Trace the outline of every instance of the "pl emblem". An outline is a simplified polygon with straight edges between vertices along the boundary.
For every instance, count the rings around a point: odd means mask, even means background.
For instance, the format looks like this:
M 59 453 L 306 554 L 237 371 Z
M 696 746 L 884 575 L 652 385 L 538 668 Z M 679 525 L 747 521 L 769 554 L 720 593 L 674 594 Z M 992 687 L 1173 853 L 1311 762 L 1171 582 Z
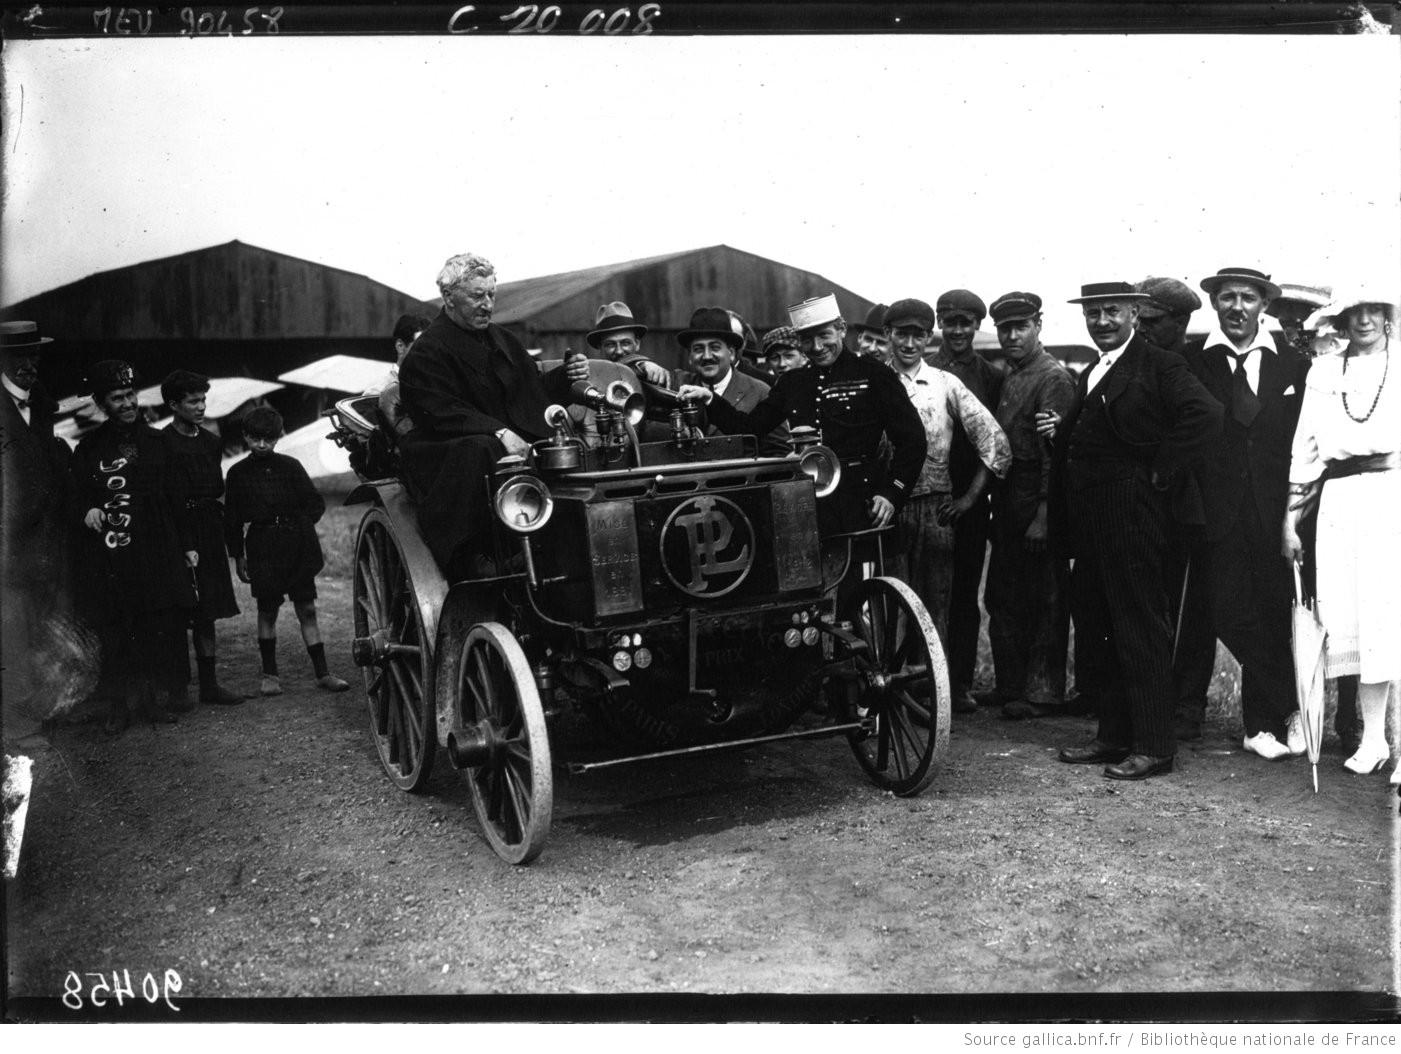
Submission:
M 723 596 L 738 587 L 747 576 L 753 563 L 754 533 L 749 520 L 738 506 L 725 498 L 712 495 L 703 495 L 685 500 L 673 510 L 661 531 L 661 558 L 666 575 L 677 588 L 692 596 L 704 598 Z

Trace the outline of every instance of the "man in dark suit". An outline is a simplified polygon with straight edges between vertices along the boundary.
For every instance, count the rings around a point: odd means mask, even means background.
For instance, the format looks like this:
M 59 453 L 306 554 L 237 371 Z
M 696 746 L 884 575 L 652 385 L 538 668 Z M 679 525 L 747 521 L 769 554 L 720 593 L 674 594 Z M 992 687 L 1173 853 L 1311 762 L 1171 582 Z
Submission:
M 38 325 L 30 320 L 0 323 L 0 438 L 4 461 L 0 467 L 0 506 L 4 506 L 0 542 L 3 549 L 3 687 L 5 735 L 11 741 L 36 733 L 53 700 L 41 699 L 34 654 L 42 647 L 47 620 L 67 607 L 64 584 L 68 578 L 64 513 L 69 491 L 69 451 L 54 435 L 55 404 L 38 380 L 38 366 L 43 350 L 54 339 L 40 334 Z
M 1199 283 L 1210 296 L 1219 321 L 1204 340 L 1190 343 L 1184 353 L 1192 372 L 1227 410 L 1222 431 L 1209 447 L 1197 471 L 1205 510 L 1207 579 L 1215 632 L 1242 665 L 1241 700 L 1245 750 L 1274 761 L 1304 751 L 1303 731 L 1297 724 L 1290 631 L 1291 575 L 1277 544 L 1287 502 L 1291 445 L 1302 401 L 1308 361 L 1282 340 L 1278 344 L 1260 323 L 1263 311 L 1282 291 L 1264 274 L 1251 268 L 1227 268 Z
M 744 334 L 733 313 L 717 306 L 694 310 L 688 329 L 678 334 L 677 340 L 688 357 L 691 369 L 678 371 L 677 384 L 704 385 L 738 411 L 748 413 L 769 395 L 770 385 L 738 370 L 736 360 L 744 343 Z M 788 452 L 788 431 L 785 424 L 779 424 L 759 441 L 759 454 L 766 456 L 785 456 Z M 713 424 L 709 431 L 719 433 Z
M 400 368 L 400 396 L 415 426 L 401 441 L 401 462 L 407 488 L 419 505 L 419 521 L 425 541 L 449 579 L 489 572 L 490 507 L 482 481 L 504 454 L 525 454 L 532 442 L 550 436 L 543 414 L 551 402 L 568 402 L 570 384 L 588 379 L 587 358 L 575 353 L 563 367 L 542 375 L 518 339 L 492 321 L 497 277 L 492 263 L 472 254 L 450 257 L 437 278 L 444 308 L 413 345 Z
M 1135 781 L 1171 771 L 1176 747 L 1172 724 L 1171 641 L 1165 572 L 1174 489 L 1221 429 L 1222 408 L 1192 375 L 1181 355 L 1159 349 L 1135 332 L 1139 303 L 1149 298 L 1122 281 L 1084 285 L 1079 299 L 1091 338 L 1100 351 L 1099 360 L 1080 377 L 1078 407 L 1065 421 L 1065 475 L 1073 554 L 1072 605 L 1077 632 L 1100 654 L 1099 728 L 1090 744 L 1061 749 L 1060 761 L 1077 764 L 1105 764 L 1105 777 Z

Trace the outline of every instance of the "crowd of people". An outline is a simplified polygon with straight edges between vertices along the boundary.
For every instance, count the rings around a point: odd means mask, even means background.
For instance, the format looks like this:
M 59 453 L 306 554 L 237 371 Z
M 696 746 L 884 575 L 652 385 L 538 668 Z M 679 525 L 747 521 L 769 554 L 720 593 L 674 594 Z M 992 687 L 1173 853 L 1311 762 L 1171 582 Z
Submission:
M 1204 303 L 1188 284 L 1166 277 L 1084 284 L 1077 298 L 1097 359 L 1077 375 L 1042 346 L 1042 297 L 1019 289 L 986 301 L 968 289 L 894 300 L 849 323 L 830 294 L 789 307 L 789 323 L 759 335 L 732 309 L 699 306 L 677 340 L 687 368 L 669 371 L 646 351 L 647 325 L 618 300 L 599 306 L 586 342 L 601 357 L 705 407 L 711 432 L 755 436 L 761 454 L 783 454 L 790 429 L 816 428 L 843 464 L 835 528 L 869 540 L 882 533 L 887 572 L 907 580 L 929 610 L 948 656 L 955 714 L 995 706 L 1009 721 L 1091 713 L 1099 718 L 1095 738 L 1060 750 L 1063 763 L 1102 765 L 1105 777 L 1135 781 L 1171 772 L 1179 742 L 1200 739 L 1218 640 L 1240 661 L 1243 749 L 1268 761 L 1304 754 L 1290 643 L 1290 610 L 1300 590 L 1315 597 L 1327 634 L 1327 676 L 1339 680 L 1337 728 L 1357 774 L 1388 767 L 1387 717 L 1401 687 L 1401 601 L 1393 587 L 1401 567 L 1401 401 L 1389 376 L 1389 343 L 1398 318 L 1395 294 L 1278 284 L 1258 269 L 1231 266 L 1199 280 L 1216 320 L 1205 339 L 1187 340 L 1188 320 Z M 280 693 L 274 625 L 283 599 L 291 599 L 319 687 L 333 692 L 347 685 L 328 671 L 314 604 L 322 555 L 313 529 L 325 506 L 297 461 L 274 453 L 282 419 L 264 407 L 242 421 L 251 454 L 221 478 L 218 443 L 201 428 L 207 379 L 178 370 L 161 387 L 175 420 L 161 431 L 138 419 L 132 366 L 109 360 L 90 369 L 91 393 L 108 419 L 68 456 L 52 437 L 53 405 L 36 381 L 45 338 L 34 323 L 3 324 L 6 587 L 26 597 L 23 631 L 42 621 L 69 560 L 56 546 L 69 527 L 83 615 L 101 639 L 110 731 L 121 731 L 132 709 L 161 722 L 190 707 L 186 632 L 193 634 L 201 701 L 223 706 L 242 701 L 214 679 L 214 620 L 237 614 L 228 560 L 257 600 L 263 695 Z M 436 319 L 405 315 L 394 329 L 398 362 L 377 393 L 428 546 L 449 579 L 493 573 L 484 479 L 499 460 L 549 436 L 544 411 L 592 373 L 582 353 L 544 371 L 516 336 L 492 321 L 497 275 L 488 260 L 468 253 L 450 258 L 437 278 L 444 305 Z M 983 576 L 994 683 L 974 691 Z M 1003 354 L 995 364 L 974 346 L 989 321 Z M 23 666 L 7 613 L 6 679 Z M 1072 624 L 1075 691 L 1067 686 Z
M 221 441 L 203 427 L 209 380 L 195 373 L 177 369 L 161 383 L 161 397 L 173 416 L 165 428 L 153 428 L 139 411 L 136 370 L 123 360 L 102 360 L 88 369 L 86 387 L 105 419 L 71 450 L 53 432 L 55 405 L 38 383 L 37 370 L 45 346 L 53 342 L 32 322 L 0 322 L 4 419 L 5 735 L 8 744 L 36 736 L 55 704 L 35 666 L 45 632 L 56 618 L 74 619 L 95 643 L 97 681 L 94 696 L 105 702 L 104 730 L 119 735 L 134 717 L 167 724 L 193 708 L 189 648 L 194 645 L 200 702 L 225 707 L 245 700 L 219 683 L 216 675 L 215 622 L 239 614 L 229 566 L 231 556 L 257 607 L 257 636 L 263 667 L 260 694 L 279 695 L 275 623 L 284 597 L 291 598 L 319 687 L 344 692 L 349 684 L 329 671 L 317 623 L 315 577 L 323 563 L 315 528 L 325 506 L 299 461 L 273 452 L 282 431 L 282 417 L 270 407 L 255 407 L 241 421 L 250 454 L 223 474 Z

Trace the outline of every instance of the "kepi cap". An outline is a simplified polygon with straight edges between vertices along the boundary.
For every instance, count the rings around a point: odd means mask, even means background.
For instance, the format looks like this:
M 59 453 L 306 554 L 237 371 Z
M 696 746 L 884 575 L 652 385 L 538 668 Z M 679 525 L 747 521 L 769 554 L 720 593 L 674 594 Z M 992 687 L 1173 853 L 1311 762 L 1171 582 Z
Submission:
M 839 321 L 841 316 L 836 297 L 833 293 L 822 296 L 809 298 L 797 304 L 787 307 L 791 326 L 800 333 L 805 330 L 814 329 Z

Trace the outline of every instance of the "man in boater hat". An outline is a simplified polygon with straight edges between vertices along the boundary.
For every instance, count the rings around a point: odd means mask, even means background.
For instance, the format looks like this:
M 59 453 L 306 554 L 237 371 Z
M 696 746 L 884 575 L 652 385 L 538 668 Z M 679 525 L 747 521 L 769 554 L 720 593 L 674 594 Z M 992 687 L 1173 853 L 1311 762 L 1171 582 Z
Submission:
M 1172 770 L 1176 747 L 1172 724 L 1171 635 L 1166 598 L 1165 563 L 1168 550 L 1173 491 L 1220 431 L 1222 408 L 1191 374 L 1182 356 L 1158 348 L 1134 330 L 1140 305 L 1150 298 L 1125 281 L 1086 284 L 1077 299 L 1100 358 L 1079 379 L 1077 409 L 1065 420 L 1066 494 L 1073 554 L 1072 607 L 1077 635 L 1084 634 L 1097 662 L 1098 732 L 1089 744 L 1063 747 L 1058 758 L 1069 764 L 1103 764 L 1105 777 L 1138 781 Z
M 908 498 L 925 459 L 926 437 L 920 418 L 894 372 L 870 357 L 859 357 L 844 346 L 845 326 L 834 294 L 807 299 L 787 310 L 810 366 L 780 375 L 767 397 L 746 413 L 714 397 L 709 387 L 685 385 L 679 391 L 709 404 L 709 418 L 723 433 L 765 435 L 781 423 L 819 428 L 825 442 L 843 462 L 835 528 L 846 531 L 888 526 Z M 888 467 L 880 455 L 882 437 L 890 441 L 892 452 Z
M 1303 731 L 1296 710 L 1290 621 L 1293 590 L 1290 568 L 1276 544 L 1287 503 L 1292 440 L 1300 412 L 1309 360 L 1284 342 L 1278 342 L 1262 327 L 1263 310 L 1282 292 L 1269 276 L 1248 267 L 1226 268 L 1201 281 L 1219 321 L 1204 340 L 1191 343 L 1185 352 L 1190 368 L 1214 398 L 1226 407 L 1223 430 L 1209 446 L 1198 472 L 1205 515 L 1207 579 L 1215 633 L 1242 665 L 1241 706 L 1245 749 L 1270 761 L 1304 753 Z

